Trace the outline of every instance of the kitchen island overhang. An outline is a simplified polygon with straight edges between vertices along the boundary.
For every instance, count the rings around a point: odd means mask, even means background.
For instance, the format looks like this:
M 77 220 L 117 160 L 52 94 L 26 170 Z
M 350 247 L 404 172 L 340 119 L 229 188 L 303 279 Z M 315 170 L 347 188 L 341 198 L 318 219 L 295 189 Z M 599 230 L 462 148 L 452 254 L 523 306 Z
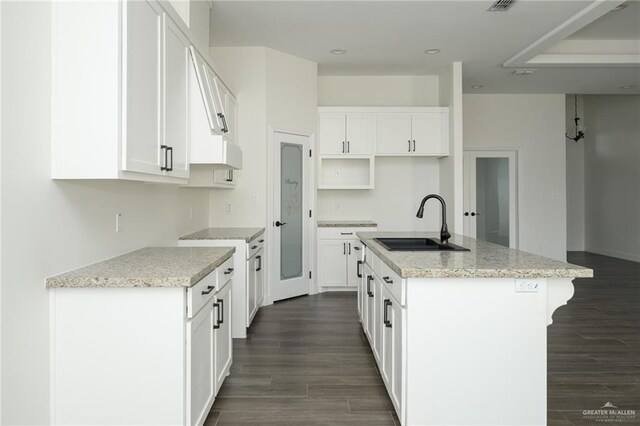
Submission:
M 431 233 L 378 233 L 357 233 L 364 246 L 362 280 L 358 287 L 358 305 L 360 318 L 399 418 L 404 425 L 546 425 L 547 327 L 552 321 L 553 312 L 573 296 L 572 278 L 593 276 L 592 270 L 469 238 L 454 235 L 450 242 L 469 248 L 470 252 L 390 252 L 373 239 L 380 237 L 438 237 Z

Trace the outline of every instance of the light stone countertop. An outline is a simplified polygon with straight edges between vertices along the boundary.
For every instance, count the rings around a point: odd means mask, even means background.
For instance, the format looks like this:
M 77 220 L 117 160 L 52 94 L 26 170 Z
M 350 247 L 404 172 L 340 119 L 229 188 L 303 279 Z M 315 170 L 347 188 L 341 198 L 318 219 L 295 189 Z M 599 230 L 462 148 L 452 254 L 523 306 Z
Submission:
M 490 243 L 454 234 L 449 241 L 454 244 L 470 249 L 468 252 L 399 251 L 389 251 L 374 240 L 374 238 L 389 237 L 415 237 L 434 238 L 439 241 L 439 233 L 413 232 L 356 232 L 357 237 L 387 265 L 403 278 L 579 278 L 593 277 L 593 270 Z
M 369 220 L 318 220 L 317 225 L 319 227 L 377 227 L 377 223 Z
M 191 287 L 232 256 L 235 251 L 234 247 L 150 247 L 138 250 L 46 279 L 46 288 L 74 288 L 135 287 Z
M 245 240 L 248 244 L 264 233 L 265 228 L 254 228 L 244 227 L 232 228 L 221 227 L 217 228 L 207 228 L 185 236 L 180 237 L 180 240 Z

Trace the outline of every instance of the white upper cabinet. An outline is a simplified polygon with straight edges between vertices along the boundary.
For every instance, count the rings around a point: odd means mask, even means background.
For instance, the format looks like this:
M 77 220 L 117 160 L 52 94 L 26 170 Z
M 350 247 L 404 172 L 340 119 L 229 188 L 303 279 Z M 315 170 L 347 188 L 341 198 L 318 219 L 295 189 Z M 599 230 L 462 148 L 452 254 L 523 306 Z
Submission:
M 225 102 L 224 115 L 227 132 L 225 132 L 224 137 L 227 140 L 233 143 L 237 143 L 237 104 L 236 100 L 232 94 L 226 91 L 224 96 Z
M 392 155 L 402 154 L 409 155 L 412 149 L 411 140 L 412 123 L 411 118 L 411 114 L 393 113 L 389 114 L 379 114 L 376 118 L 377 138 L 376 154 L 383 155 L 394 154 Z
M 165 47 L 164 64 L 164 97 L 163 107 L 164 138 L 163 145 L 170 156 L 168 159 L 171 170 L 167 171 L 172 175 L 185 178 L 189 177 L 188 134 L 188 79 L 189 51 L 190 43 L 173 22 L 165 16 L 164 21 L 164 43 Z
M 444 108 L 433 108 L 433 111 L 418 112 L 412 113 L 386 113 L 378 115 L 376 124 L 377 132 L 377 142 L 376 155 L 405 156 L 413 155 L 434 156 L 445 156 L 449 154 L 448 123 L 448 110 Z
M 188 55 L 188 29 L 173 22 L 174 12 L 163 9 L 169 5 L 152 0 L 113 2 L 53 2 L 52 10 L 52 177 L 58 179 L 123 179 L 184 184 L 188 175 Z
M 371 114 L 352 113 L 319 113 L 319 122 L 320 144 L 319 143 L 320 154 L 329 155 L 340 155 L 344 154 L 361 155 L 370 155 L 373 153 L 374 137 L 375 116 Z

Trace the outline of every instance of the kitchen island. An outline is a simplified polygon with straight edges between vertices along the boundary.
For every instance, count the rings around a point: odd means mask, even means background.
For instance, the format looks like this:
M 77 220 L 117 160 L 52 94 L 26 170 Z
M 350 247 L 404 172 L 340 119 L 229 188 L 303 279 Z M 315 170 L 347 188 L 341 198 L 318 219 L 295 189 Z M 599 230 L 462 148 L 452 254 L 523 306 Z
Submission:
M 375 239 L 384 237 L 425 238 L 439 239 L 431 233 L 360 232 L 356 234 L 365 247 L 358 265 L 361 280 L 358 286 L 358 307 L 361 323 L 368 338 L 392 402 L 403 425 L 546 425 L 547 326 L 552 323 L 553 312 L 573 296 L 572 278 L 593 277 L 593 270 L 454 234 L 450 242 L 470 251 L 389 251 Z

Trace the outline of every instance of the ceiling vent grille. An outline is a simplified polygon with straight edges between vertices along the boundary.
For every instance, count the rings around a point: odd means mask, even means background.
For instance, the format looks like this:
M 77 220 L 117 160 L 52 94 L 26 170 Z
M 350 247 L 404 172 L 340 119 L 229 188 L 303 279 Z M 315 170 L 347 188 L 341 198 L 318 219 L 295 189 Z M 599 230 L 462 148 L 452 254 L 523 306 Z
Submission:
M 515 4 L 516 0 L 496 0 L 488 10 L 490 12 L 505 12 L 507 11 Z

